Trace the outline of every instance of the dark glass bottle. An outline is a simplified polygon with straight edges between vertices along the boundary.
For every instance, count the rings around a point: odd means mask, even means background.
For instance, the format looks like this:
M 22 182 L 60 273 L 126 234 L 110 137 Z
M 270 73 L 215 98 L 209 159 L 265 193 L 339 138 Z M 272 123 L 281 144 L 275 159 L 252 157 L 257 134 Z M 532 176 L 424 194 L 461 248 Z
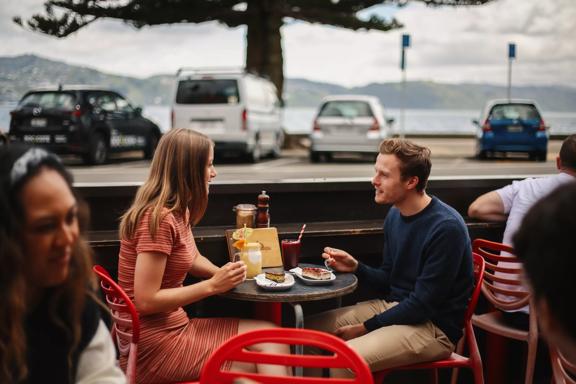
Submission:
M 268 228 L 270 225 L 270 220 L 269 207 L 270 197 L 266 193 L 266 191 L 262 191 L 260 195 L 258 195 L 258 199 L 257 208 L 258 210 L 256 220 L 258 228 Z

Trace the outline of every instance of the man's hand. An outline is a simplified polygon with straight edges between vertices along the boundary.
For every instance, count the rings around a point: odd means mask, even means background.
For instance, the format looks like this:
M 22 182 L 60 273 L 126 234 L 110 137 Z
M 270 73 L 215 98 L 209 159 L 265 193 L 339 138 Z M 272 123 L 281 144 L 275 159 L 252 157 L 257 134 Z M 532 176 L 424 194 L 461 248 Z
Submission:
M 364 335 L 368 332 L 362 323 L 361 324 L 351 325 L 340 327 L 333 333 L 344 340 L 350 340 Z
M 358 267 L 358 261 L 348 253 L 342 250 L 329 247 L 325 247 L 322 256 L 325 260 L 326 265 L 334 269 L 339 272 L 355 272 Z

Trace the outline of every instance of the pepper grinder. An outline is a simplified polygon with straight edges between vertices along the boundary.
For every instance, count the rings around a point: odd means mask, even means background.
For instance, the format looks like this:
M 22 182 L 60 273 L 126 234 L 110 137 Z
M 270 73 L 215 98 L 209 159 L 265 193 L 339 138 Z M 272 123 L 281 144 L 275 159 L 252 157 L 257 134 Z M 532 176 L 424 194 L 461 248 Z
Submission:
M 258 199 L 257 208 L 258 210 L 256 219 L 258 228 L 269 228 L 270 224 L 269 204 L 270 198 L 266 193 L 266 191 L 262 191 L 260 195 L 258 195 Z

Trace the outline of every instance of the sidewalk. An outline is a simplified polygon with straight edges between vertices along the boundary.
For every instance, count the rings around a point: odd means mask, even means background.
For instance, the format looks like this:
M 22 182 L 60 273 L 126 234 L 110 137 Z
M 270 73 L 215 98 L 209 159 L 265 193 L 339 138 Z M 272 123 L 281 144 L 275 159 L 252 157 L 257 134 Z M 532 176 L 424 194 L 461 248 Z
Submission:
M 420 145 L 430 148 L 433 158 L 470 158 L 475 156 L 476 150 L 476 139 L 471 137 L 428 137 L 419 136 L 415 137 L 406 138 Z M 289 153 L 307 154 L 309 146 L 309 139 L 305 136 L 288 136 L 286 140 L 284 152 Z M 548 159 L 554 158 L 558 155 L 563 139 L 550 139 L 548 146 Z

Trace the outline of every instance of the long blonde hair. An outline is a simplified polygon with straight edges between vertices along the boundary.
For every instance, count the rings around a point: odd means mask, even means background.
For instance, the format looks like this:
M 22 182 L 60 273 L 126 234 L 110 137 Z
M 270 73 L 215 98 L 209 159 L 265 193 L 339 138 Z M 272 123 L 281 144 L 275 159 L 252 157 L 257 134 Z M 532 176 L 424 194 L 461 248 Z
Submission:
M 185 217 L 187 209 L 190 213 L 189 221 L 191 226 L 196 225 L 204 215 L 208 202 L 208 192 L 206 184 L 206 174 L 208 165 L 210 149 L 214 144 L 208 137 L 196 131 L 185 129 L 173 129 L 161 138 L 152 161 L 149 176 L 145 183 L 139 188 L 132 205 L 121 218 L 120 235 L 121 239 L 129 239 L 133 237 L 140 220 L 147 210 L 151 209 L 151 219 L 149 223 L 150 234 L 154 237 L 164 216 L 170 212 L 174 212 Z

